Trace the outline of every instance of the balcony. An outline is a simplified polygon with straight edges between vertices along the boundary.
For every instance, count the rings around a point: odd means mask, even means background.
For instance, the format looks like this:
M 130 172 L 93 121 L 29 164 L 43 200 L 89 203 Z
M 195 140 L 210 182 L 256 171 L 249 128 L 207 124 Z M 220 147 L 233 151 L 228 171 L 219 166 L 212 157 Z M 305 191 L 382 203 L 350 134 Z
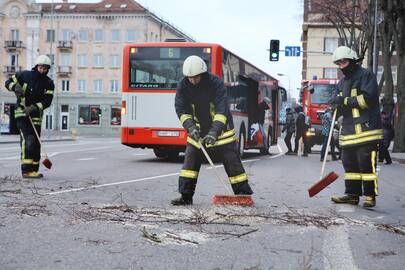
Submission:
M 22 41 L 16 40 L 7 40 L 6 39 L 4 48 L 8 51 L 15 51 L 19 50 L 23 48 L 22 43 Z
M 17 66 L 11 65 L 13 66 L 4 66 L 4 68 L 3 73 L 7 75 L 11 75 L 16 73 L 22 71 L 22 67 L 21 66 Z
M 69 77 L 72 73 L 72 66 L 58 66 L 57 69 L 56 73 L 61 77 Z
M 73 45 L 72 41 L 59 41 L 58 43 L 58 47 L 56 47 L 62 51 L 71 51 L 73 49 Z

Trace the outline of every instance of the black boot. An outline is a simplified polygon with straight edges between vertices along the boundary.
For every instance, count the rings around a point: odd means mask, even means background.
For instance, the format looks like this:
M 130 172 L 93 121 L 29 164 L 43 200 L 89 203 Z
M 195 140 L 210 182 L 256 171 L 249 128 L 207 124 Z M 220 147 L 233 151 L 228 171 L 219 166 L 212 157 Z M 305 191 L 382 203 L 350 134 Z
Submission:
M 232 188 L 234 192 L 235 195 L 249 195 L 253 194 L 253 192 L 247 180 L 236 184 L 232 184 Z
M 182 194 L 181 197 L 178 198 L 171 201 L 171 204 L 176 206 L 187 205 L 192 205 L 193 203 L 192 195 L 186 195 Z
M 340 197 L 336 196 L 332 196 L 331 199 L 333 202 L 338 203 L 344 203 L 348 204 L 357 205 L 359 202 L 359 196 L 355 195 L 345 195 Z

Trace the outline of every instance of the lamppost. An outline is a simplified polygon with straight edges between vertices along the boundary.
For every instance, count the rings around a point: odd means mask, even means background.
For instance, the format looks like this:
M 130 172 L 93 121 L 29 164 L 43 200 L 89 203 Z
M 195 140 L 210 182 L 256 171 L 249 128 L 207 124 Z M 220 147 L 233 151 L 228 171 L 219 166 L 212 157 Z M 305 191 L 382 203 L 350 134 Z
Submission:
M 289 96 L 291 99 L 291 94 L 290 90 L 291 92 L 290 83 L 290 77 L 286 74 L 281 73 L 277 73 L 277 75 L 281 77 L 283 76 L 287 77 L 288 81 L 288 92 L 287 90 L 288 94 L 288 98 Z

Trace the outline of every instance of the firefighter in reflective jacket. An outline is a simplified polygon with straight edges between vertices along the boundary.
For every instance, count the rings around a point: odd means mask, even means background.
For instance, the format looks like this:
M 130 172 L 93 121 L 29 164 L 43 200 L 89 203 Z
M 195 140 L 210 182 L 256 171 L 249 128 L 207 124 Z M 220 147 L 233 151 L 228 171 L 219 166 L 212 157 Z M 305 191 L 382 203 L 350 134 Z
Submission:
M 179 179 L 179 190 L 181 197 L 170 201 L 174 205 L 188 205 L 193 203 L 192 199 L 195 189 L 199 172 L 203 158 L 199 143 L 200 139 L 210 153 L 222 160 L 234 193 L 240 195 L 244 194 L 247 195 L 253 193 L 249 184 L 247 175 L 242 165 L 236 146 L 236 139 L 232 116 L 231 116 L 226 98 L 226 91 L 222 80 L 216 76 L 207 72 L 207 66 L 203 60 L 199 56 L 192 55 L 185 59 L 183 66 L 183 74 L 185 76 L 178 86 L 175 99 L 175 106 L 176 112 L 183 126 L 188 132 L 187 144 L 185 154 L 185 158 Z
M 379 107 L 379 101 L 376 77 L 372 72 L 363 68 L 358 64 L 361 59 L 359 59 L 356 52 L 346 46 L 341 46 L 336 49 L 333 55 L 333 62 L 343 71 L 344 77 L 339 81 L 338 88 L 338 94 L 330 102 L 338 111 L 338 115 L 343 115 L 341 134 L 339 138 L 339 143 L 342 148 L 342 161 L 345 171 L 345 195 L 340 197 L 334 196 L 331 198 L 333 202 L 338 203 L 358 204 L 360 196 L 365 195 L 363 207 L 373 207 L 376 205 L 377 187 L 376 158 L 377 144 L 383 137 Z
M 6 81 L 5 85 L 8 90 L 14 92 L 17 98 L 17 105 L 14 113 L 17 127 L 20 133 L 21 153 L 21 164 L 22 176 L 25 178 L 40 178 L 44 176 L 38 172 L 40 159 L 40 144 L 36 136 L 32 125 L 30 121 L 34 124 L 35 128 L 40 136 L 43 111 L 45 108 L 49 107 L 53 99 L 54 85 L 53 81 L 46 75 L 51 67 L 51 60 L 45 55 L 41 55 L 35 60 L 35 65 L 31 71 L 27 70 L 18 73 L 14 75 Z

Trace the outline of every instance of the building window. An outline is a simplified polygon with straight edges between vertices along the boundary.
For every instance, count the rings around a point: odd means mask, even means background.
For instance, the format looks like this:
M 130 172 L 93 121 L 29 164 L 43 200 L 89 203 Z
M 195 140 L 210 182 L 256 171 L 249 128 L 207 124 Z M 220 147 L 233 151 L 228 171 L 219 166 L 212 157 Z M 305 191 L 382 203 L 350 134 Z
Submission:
M 70 41 L 71 39 L 71 30 L 67 29 L 62 29 L 61 32 L 62 37 L 61 41 Z
M 136 31 L 132 29 L 128 29 L 130 30 L 127 30 L 127 42 L 135 42 L 136 40 Z
M 84 80 L 78 80 L 77 87 L 78 92 L 82 93 L 86 92 L 86 81 Z
M 333 79 L 337 79 L 337 68 L 324 68 L 324 76 L 323 76 L 324 78 Z
M 80 125 L 98 125 L 100 124 L 101 110 L 99 105 L 80 105 L 78 106 L 79 110 L 79 114 L 78 123 Z
M 102 93 L 102 80 L 98 79 L 96 80 L 94 80 L 93 83 L 93 92 L 96 93 Z
M 46 30 L 46 41 L 49 42 L 54 42 L 55 40 L 55 30 L 51 29 L 47 29 L 49 30 Z
M 87 55 L 85 54 L 78 54 L 77 63 L 78 61 L 78 67 L 87 67 Z
M 14 41 L 19 41 L 19 30 L 15 29 L 13 29 L 12 31 L 11 29 L 10 36 L 11 40 Z
M 119 68 L 120 66 L 120 60 L 119 62 L 120 58 L 119 55 L 110 55 L 110 67 L 115 68 Z
M 121 108 L 117 106 L 112 106 L 111 109 L 111 119 L 110 124 L 114 126 L 119 126 L 121 123 Z
M 324 41 L 324 52 L 333 53 L 338 46 L 339 40 L 338 38 L 325 38 Z
M 110 80 L 110 93 L 117 93 L 118 91 L 118 80 Z
M 61 88 L 62 92 L 69 92 L 70 90 L 70 84 L 69 80 L 62 80 L 61 83 Z
M 101 29 L 96 29 L 94 32 L 94 42 L 103 42 L 103 30 Z
M 61 54 L 61 66 L 68 67 L 66 66 L 70 66 L 70 54 Z
M 117 29 L 115 29 L 111 31 L 111 41 L 114 42 L 119 42 L 120 40 L 120 31 Z
M 93 66 L 96 67 L 103 67 L 103 63 L 102 54 L 94 54 L 93 57 Z
M 86 30 L 79 30 L 79 41 L 82 42 L 87 42 L 88 40 L 88 31 Z

